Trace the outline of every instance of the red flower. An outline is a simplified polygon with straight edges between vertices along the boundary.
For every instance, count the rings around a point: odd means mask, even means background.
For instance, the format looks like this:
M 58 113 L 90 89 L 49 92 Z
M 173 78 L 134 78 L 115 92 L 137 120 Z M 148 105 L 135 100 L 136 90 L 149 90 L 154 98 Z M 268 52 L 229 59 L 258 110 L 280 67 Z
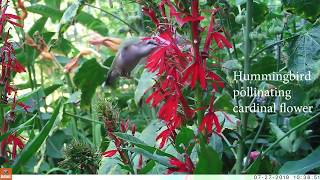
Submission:
M 174 130 L 173 130 L 169 128 L 165 130 L 160 133 L 156 138 L 157 141 L 161 139 L 161 142 L 159 147 L 160 149 L 163 148 L 169 137 L 174 135 L 175 134 Z
M 17 20 L 21 19 L 20 17 L 15 15 L 6 13 L 8 5 L 9 0 L 6 0 L 6 1 L 3 6 L 2 4 L 2 0 L 0 2 L 0 7 L 2 7 L 1 9 L 0 26 L 0 35 L 2 35 L 4 27 L 4 24 L 5 26 L 6 22 L 8 22 L 13 25 L 19 27 L 23 28 L 23 25 L 17 23 L 13 20 Z
M 199 81 L 202 88 L 202 89 L 206 89 L 205 71 L 206 71 L 204 64 L 198 61 L 196 61 L 188 68 L 187 69 L 184 73 L 183 82 L 185 82 L 191 75 L 191 88 L 194 88 L 196 84 L 197 81 Z
M 218 118 L 213 110 L 214 95 L 214 91 L 210 101 L 209 109 L 205 116 L 203 118 L 201 124 L 200 124 L 198 129 L 200 132 L 204 129 L 206 129 L 207 134 L 210 135 L 212 134 L 213 130 L 213 123 L 214 123 L 216 127 L 216 131 L 219 135 L 221 133 L 222 129 Z
M 200 125 L 199 126 L 199 131 L 202 131 L 205 127 L 206 129 L 208 134 L 212 134 L 213 123 L 214 123 L 216 127 L 216 131 L 219 135 L 221 132 L 221 126 L 219 121 L 218 118 L 215 113 L 209 110 L 209 111 L 204 117 Z
M 204 53 L 207 54 L 209 50 L 211 44 L 212 38 L 212 34 L 214 30 L 215 16 L 215 15 L 219 9 L 216 9 L 212 11 L 210 22 L 208 29 L 208 32 L 207 33 L 205 42 L 203 50 Z
M 138 165 L 137 169 L 141 169 L 143 164 L 143 157 L 140 153 L 138 164 Z
M 170 174 L 174 172 L 182 172 L 192 174 L 194 170 L 194 166 L 190 158 L 186 153 L 184 157 L 185 158 L 185 162 L 183 162 L 176 158 L 170 158 L 169 160 L 169 164 L 173 166 L 173 167 L 168 168 L 167 174 Z
M 144 14 L 150 18 L 153 22 L 155 24 L 158 26 L 159 26 L 159 22 L 157 18 L 156 17 L 155 12 L 153 10 L 146 7 L 143 7 L 142 9 Z
M 12 156 L 12 159 L 15 159 L 17 155 L 17 149 L 18 147 L 21 151 L 24 147 L 24 144 L 22 140 L 26 140 L 21 136 L 16 136 L 16 134 L 10 134 L 8 137 L 1 142 L 1 149 L 4 150 L 6 146 L 11 144 L 12 146 L 12 152 L 10 152 Z
M 105 157 L 112 157 L 119 151 L 117 150 L 111 150 L 109 151 L 104 152 L 101 154 Z
M 250 158 L 251 160 L 255 160 L 259 157 L 261 153 L 258 151 L 254 151 L 250 152 Z
M 129 127 L 129 120 L 125 121 L 121 121 L 120 124 L 120 131 L 123 133 L 127 132 L 127 131 Z
M 212 36 L 216 42 L 219 48 L 222 49 L 224 46 L 228 48 L 232 48 L 232 46 L 230 42 L 220 33 L 218 32 L 214 32 L 212 35 Z

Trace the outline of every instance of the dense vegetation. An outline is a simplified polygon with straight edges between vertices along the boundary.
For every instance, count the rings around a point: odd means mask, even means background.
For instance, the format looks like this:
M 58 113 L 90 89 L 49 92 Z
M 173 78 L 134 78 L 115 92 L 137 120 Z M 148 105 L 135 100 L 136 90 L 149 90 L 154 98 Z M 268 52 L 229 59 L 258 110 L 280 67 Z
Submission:
M 319 24 L 320 4 L 317 0 L 162 0 L 67 0 L 0 0 L 1 7 L 0 30 L 1 41 L 0 117 L 1 131 L 0 166 L 13 168 L 14 173 L 59 174 L 163 174 L 170 173 L 205 174 L 233 174 L 278 173 L 291 174 L 320 173 L 320 121 L 320 28 Z M 158 47 L 150 53 L 144 64 L 140 62 L 128 78 L 121 77 L 111 86 L 102 87 L 117 52 L 123 50 L 122 45 L 132 41 L 157 41 Z M 309 80 L 283 82 L 270 80 L 260 81 L 237 81 L 233 74 L 240 71 L 246 74 L 296 73 L 310 75 Z M 260 90 L 279 90 L 291 92 L 291 97 L 279 96 L 235 96 L 236 92 L 250 87 Z M 240 106 L 250 106 L 255 104 L 275 106 L 274 112 L 238 112 L 234 110 Z M 287 107 L 310 106 L 311 111 L 281 111 L 282 103 Z

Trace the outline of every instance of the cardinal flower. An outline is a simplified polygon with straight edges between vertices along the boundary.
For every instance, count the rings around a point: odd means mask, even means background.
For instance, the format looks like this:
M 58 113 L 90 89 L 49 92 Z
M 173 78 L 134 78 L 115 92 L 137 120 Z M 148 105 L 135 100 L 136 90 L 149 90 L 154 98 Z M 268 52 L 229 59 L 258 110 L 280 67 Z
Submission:
M 185 163 L 176 158 L 170 158 L 169 160 L 169 164 L 173 166 L 172 167 L 168 168 L 167 174 L 170 174 L 174 172 L 178 172 L 189 173 L 189 174 L 193 173 L 194 169 L 194 166 L 190 158 L 186 153 L 184 156 Z
M 105 157 L 112 157 L 119 151 L 117 150 L 110 150 L 105 152 L 104 152 L 101 154 Z
M 2 147 L 4 147 L 8 145 L 12 145 L 12 151 L 10 152 L 12 156 L 12 159 L 15 159 L 17 155 L 17 149 L 18 147 L 21 151 L 24 147 L 24 144 L 23 140 L 25 140 L 22 136 L 18 136 L 15 134 L 10 134 L 8 137 L 1 142 L 1 146 L 2 148 L 0 149 L 5 149 Z
M 215 124 L 216 130 L 217 133 L 220 134 L 222 130 L 219 120 L 217 116 L 213 110 L 214 95 L 214 91 L 213 94 L 211 98 L 208 112 L 207 112 L 203 118 L 201 123 L 198 128 L 199 132 L 202 132 L 205 128 L 208 135 L 211 135 L 213 131 L 213 124 Z

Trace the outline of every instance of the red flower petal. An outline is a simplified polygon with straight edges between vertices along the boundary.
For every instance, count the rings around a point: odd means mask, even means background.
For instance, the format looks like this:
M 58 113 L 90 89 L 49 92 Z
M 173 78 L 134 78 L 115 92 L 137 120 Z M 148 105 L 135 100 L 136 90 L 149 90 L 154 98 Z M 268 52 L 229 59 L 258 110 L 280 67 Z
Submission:
M 224 46 L 228 48 L 232 48 L 232 46 L 230 42 L 221 34 L 218 32 L 214 32 L 212 35 L 212 36 L 216 42 L 219 48 L 222 49 L 223 47 Z
M 117 150 L 109 150 L 111 151 L 107 151 L 101 154 L 105 157 L 112 157 L 119 151 Z

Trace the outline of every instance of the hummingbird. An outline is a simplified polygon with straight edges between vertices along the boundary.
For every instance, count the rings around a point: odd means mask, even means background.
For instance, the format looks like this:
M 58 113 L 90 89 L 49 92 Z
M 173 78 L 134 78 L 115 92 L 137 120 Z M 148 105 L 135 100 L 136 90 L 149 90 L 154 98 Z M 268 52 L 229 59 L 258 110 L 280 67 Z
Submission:
M 116 55 L 108 72 L 107 73 L 107 77 L 103 85 L 104 86 L 108 86 L 112 85 L 115 80 L 119 77 L 129 77 L 131 73 L 132 70 L 148 56 L 151 52 L 157 48 L 159 44 L 154 40 L 152 39 L 144 40 L 140 39 L 138 40 L 130 40 L 123 43 Z

